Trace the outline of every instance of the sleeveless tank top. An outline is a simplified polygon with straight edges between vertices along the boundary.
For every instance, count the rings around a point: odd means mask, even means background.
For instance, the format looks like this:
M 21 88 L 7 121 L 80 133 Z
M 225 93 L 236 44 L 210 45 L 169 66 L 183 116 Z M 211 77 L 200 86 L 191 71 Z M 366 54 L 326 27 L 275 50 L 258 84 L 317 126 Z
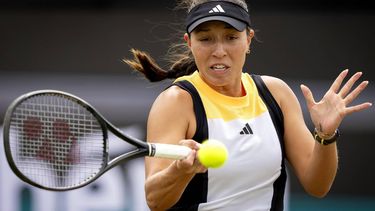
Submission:
M 207 85 L 200 77 L 198 71 L 191 75 L 178 78 L 174 84 L 189 92 L 193 100 L 197 128 L 193 139 L 200 143 L 207 139 L 217 139 L 226 145 L 229 155 L 225 165 L 219 168 L 210 168 L 206 173 L 196 174 L 190 182 L 179 200 L 170 210 L 213 210 L 217 211 L 250 210 L 283 210 L 283 202 L 286 179 L 286 174 L 284 161 L 285 157 L 283 138 L 283 118 L 281 110 L 260 76 L 243 73 L 241 80 L 247 95 L 240 97 L 231 97 L 220 94 Z

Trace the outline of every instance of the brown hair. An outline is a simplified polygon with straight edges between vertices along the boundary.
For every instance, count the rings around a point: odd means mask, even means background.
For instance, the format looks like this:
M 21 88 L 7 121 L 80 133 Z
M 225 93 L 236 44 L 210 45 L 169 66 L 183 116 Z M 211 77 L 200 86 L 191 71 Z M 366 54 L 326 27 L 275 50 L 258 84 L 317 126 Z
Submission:
M 134 57 L 133 59 L 122 59 L 127 64 L 133 69 L 137 71 L 142 73 L 149 81 L 154 82 L 160 81 L 166 79 L 174 79 L 185 75 L 189 75 L 198 69 L 197 68 L 194 58 L 191 52 L 186 43 L 180 43 L 176 44 L 172 44 L 169 48 L 167 54 L 167 60 L 170 65 L 169 70 L 165 70 L 159 66 L 151 56 L 147 53 L 143 51 L 133 48 L 130 50 Z M 180 0 L 177 5 L 176 9 L 186 9 L 188 13 L 195 6 L 203 3 L 216 0 Z M 247 12 L 248 10 L 245 0 L 223 0 L 225 1 L 234 3 L 244 8 Z

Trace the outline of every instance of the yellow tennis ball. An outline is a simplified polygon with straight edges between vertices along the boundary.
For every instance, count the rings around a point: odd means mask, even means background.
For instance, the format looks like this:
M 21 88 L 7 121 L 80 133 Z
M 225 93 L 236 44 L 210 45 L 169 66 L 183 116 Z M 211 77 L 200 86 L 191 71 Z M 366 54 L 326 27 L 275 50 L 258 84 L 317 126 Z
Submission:
M 198 158 L 201 164 L 208 168 L 218 168 L 222 166 L 224 164 L 228 157 L 228 152 L 226 147 L 222 142 L 215 140 L 205 140 L 201 145 L 199 150 L 198 151 Z

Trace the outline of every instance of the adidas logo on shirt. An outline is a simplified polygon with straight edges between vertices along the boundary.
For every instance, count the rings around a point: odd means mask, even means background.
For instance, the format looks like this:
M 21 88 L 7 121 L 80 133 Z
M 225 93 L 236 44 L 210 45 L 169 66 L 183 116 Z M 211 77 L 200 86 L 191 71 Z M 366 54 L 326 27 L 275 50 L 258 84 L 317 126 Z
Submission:
M 248 135 L 253 134 L 253 132 L 249 124 L 247 122 L 245 126 L 240 133 L 242 135 Z
M 222 5 L 218 5 L 216 6 L 209 11 L 209 13 L 225 13 L 224 9 L 220 6 Z

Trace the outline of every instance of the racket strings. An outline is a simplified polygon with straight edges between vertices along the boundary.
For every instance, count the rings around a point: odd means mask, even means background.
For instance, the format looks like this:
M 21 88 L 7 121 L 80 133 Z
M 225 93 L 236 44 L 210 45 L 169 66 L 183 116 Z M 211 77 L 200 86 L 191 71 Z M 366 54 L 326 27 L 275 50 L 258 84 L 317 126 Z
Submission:
M 88 180 L 99 172 L 106 161 L 106 152 L 102 129 L 100 124 L 93 114 L 80 104 L 64 96 L 46 94 L 37 96 L 27 99 L 19 104 L 15 110 L 11 119 L 10 134 L 10 143 L 12 155 L 16 166 L 28 179 L 41 186 L 54 188 L 76 186 Z

